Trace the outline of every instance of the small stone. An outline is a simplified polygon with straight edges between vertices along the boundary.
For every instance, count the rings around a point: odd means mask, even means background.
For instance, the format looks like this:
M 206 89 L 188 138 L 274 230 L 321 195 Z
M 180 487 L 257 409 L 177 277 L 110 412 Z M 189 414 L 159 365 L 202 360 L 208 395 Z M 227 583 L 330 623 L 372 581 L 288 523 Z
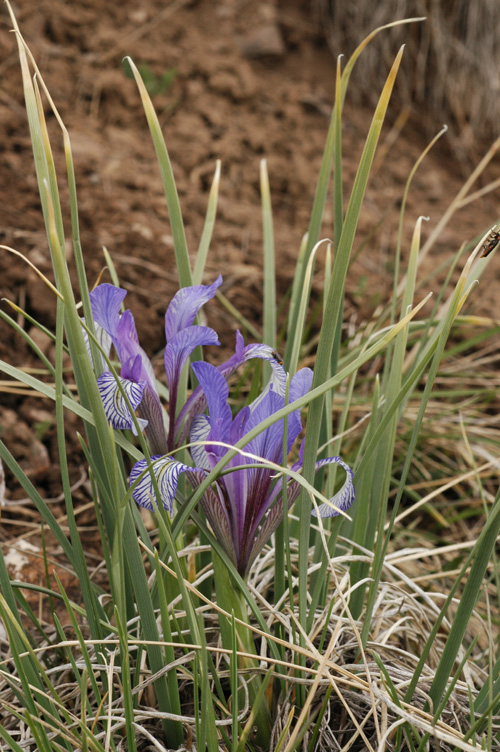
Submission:
M 31 338 L 34 342 L 45 355 L 49 354 L 53 346 L 53 341 L 46 333 L 35 326 L 33 326 L 29 329 L 28 333 Z
M 256 58 L 268 56 L 279 57 L 284 55 L 286 51 L 285 44 L 280 30 L 277 24 L 274 23 L 261 26 L 249 32 L 239 40 L 240 49 L 243 55 L 248 58 Z

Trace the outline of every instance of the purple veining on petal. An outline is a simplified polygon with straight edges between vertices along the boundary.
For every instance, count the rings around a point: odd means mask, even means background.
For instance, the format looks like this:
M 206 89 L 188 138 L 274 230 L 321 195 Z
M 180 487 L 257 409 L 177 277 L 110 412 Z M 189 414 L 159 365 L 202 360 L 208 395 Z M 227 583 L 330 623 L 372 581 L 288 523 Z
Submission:
M 167 379 L 170 388 L 179 379 L 182 369 L 190 355 L 196 347 L 206 345 L 220 345 L 219 339 L 215 331 L 209 327 L 197 326 L 191 326 L 175 335 L 165 348 L 164 360 Z
M 190 440 L 192 444 L 190 447 L 190 452 L 194 463 L 197 467 L 209 470 L 213 469 L 214 465 L 206 448 L 206 444 L 211 427 L 210 422 L 207 416 L 203 414 L 197 414 L 192 423 Z
M 227 442 L 232 422 L 231 410 L 227 402 L 229 390 L 226 380 L 215 367 L 205 362 L 200 361 L 192 364 L 193 370 L 206 396 L 209 413 L 210 432 L 207 438 L 207 442 L 211 440 Z M 211 451 L 217 456 L 222 456 L 227 450 L 223 447 L 211 447 L 208 442 L 206 451 Z
M 115 336 L 120 316 L 120 308 L 123 301 L 127 294 L 127 291 L 108 283 L 103 283 L 96 287 L 90 294 L 90 299 L 93 317 L 95 322 L 105 330 L 111 337 Z

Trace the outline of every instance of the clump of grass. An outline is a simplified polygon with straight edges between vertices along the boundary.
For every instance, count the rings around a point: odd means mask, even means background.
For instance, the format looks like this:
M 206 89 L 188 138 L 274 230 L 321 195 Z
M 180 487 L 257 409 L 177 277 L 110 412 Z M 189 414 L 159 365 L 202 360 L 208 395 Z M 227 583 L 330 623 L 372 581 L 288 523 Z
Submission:
M 310 294 L 324 212 L 333 173 L 334 224 L 324 263 L 325 287 L 311 389 L 290 401 L 290 382 L 282 405 L 218 455 L 218 462 L 200 476 L 191 472 L 177 487 L 173 519 L 163 510 L 161 480 L 127 392 L 96 330 L 81 245 L 70 138 L 10 11 L 17 36 L 36 168 L 55 282 L 48 282 L 57 310 L 54 359 L 42 358 L 47 380 L 0 362 L 4 375 L 54 401 L 65 518 L 57 519 L 2 440 L 0 458 L 24 490 L 43 525 L 64 554 L 66 567 L 80 583 L 76 597 L 50 578 L 50 555 L 44 547 L 46 586 L 13 581 L 0 555 L 0 616 L 7 635 L 0 664 L 0 739 L 11 750 L 232 750 L 424 750 L 434 743 L 447 750 L 499 749 L 500 673 L 497 620 L 498 578 L 495 545 L 500 529 L 500 502 L 495 474 L 499 443 L 496 414 L 490 420 L 484 408 L 498 403 L 491 390 L 478 395 L 477 385 L 492 357 L 491 334 L 465 308 L 490 259 L 478 259 L 482 239 L 471 252 L 456 251 L 457 282 L 446 281 L 433 297 L 419 289 L 420 218 L 407 253 L 400 246 L 411 172 L 403 200 L 392 298 L 353 332 L 343 330 L 343 301 L 350 256 L 369 175 L 403 50 L 396 55 L 383 85 L 349 198 L 345 198 L 342 170 L 342 109 L 351 73 L 369 38 L 337 73 L 336 95 L 310 222 L 300 250 L 287 314 L 286 333 L 277 332 L 271 195 L 265 163 L 261 165 L 264 242 L 263 339 L 271 353 L 265 366 L 295 375 L 305 352 L 310 359 Z M 283 424 L 282 465 L 253 454 L 251 472 L 269 471 L 283 487 L 277 502 L 287 512 L 289 488 L 281 479 L 290 476 L 303 488 L 295 504 L 247 570 L 239 568 L 204 502 L 211 489 L 221 489 L 254 439 Z M 216 209 L 220 173 L 217 167 L 194 269 L 188 254 L 180 206 L 165 144 L 144 80 L 130 60 L 159 162 L 172 226 L 179 286 L 188 289 L 202 281 Z M 92 559 L 74 505 L 66 457 L 64 415 L 69 409 L 83 421 L 81 443 L 102 553 L 99 563 Z M 45 97 L 61 126 L 70 200 L 72 241 L 78 276 L 75 290 L 68 275 L 59 191 L 44 115 Z M 328 474 L 316 473 L 316 462 L 338 454 L 353 468 L 356 499 L 348 514 L 324 518 L 312 515 L 343 483 L 333 464 Z M 110 427 L 98 383 L 103 362 L 114 374 L 137 436 Z M 288 466 L 286 430 L 300 409 L 307 414 L 301 473 Z M 149 478 L 157 510 L 147 525 L 132 497 L 142 479 Z M 237 400 L 259 396 L 266 369 L 250 368 Z M 50 608 L 50 618 L 40 618 L 31 607 L 25 591 L 35 591 Z M 185 371 L 176 394 L 181 413 L 192 387 Z M 140 478 L 129 487 L 128 471 L 137 462 L 146 464 Z M 168 449 L 193 468 L 188 445 Z M 40 353 L 30 336 L 4 311 L 0 314 Z M 441 227 L 465 197 L 466 191 L 452 202 Z M 468 539 L 461 541 L 462 520 L 472 519 Z M 115 283 L 112 255 L 105 254 Z M 212 435 L 197 444 L 217 444 Z M 62 366 L 69 353 L 73 371 Z M 201 380 L 208 369 L 194 368 Z

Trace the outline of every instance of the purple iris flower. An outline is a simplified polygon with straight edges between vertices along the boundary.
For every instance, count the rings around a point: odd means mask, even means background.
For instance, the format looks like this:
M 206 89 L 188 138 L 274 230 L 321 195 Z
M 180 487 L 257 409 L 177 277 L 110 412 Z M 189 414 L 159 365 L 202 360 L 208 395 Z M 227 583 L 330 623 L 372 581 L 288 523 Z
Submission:
M 245 348 L 239 334 L 235 355 L 226 363 L 218 368 L 201 361 L 191 364 L 200 385 L 193 393 L 185 407 L 195 413 L 190 425 L 194 468 L 179 462 L 171 456 L 154 457 L 153 467 L 163 506 L 171 513 L 180 475 L 185 472 L 193 488 L 199 485 L 227 451 L 261 422 L 285 406 L 286 373 L 273 350 L 265 345 L 251 345 Z M 232 458 L 219 478 L 201 495 L 200 504 L 215 535 L 243 577 L 247 575 L 256 556 L 283 519 L 282 485 L 286 483 L 288 509 L 297 499 L 302 488 L 297 480 L 288 480 L 265 462 L 281 465 L 284 439 L 284 420 L 275 422 L 248 443 L 243 453 L 238 453 Z M 272 375 L 268 385 L 255 401 L 242 409 L 233 417 L 228 402 L 229 389 L 226 379 L 240 363 L 251 358 L 263 358 L 271 364 Z M 327 504 L 322 504 L 318 510 L 322 517 L 334 516 L 351 505 L 354 499 L 353 472 L 338 456 L 316 462 L 316 468 L 332 463 L 341 464 L 346 474 L 344 485 Z M 135 485 L 133 496 L 140 505 L 151 510 L 157 504 L 147 461 L 143 460 L 135 464 L 130 476 L 130 484 Z M 305 368 L 298 371 L 290 381 L 289 401 L 294 402 L 309 391 L 312 379 L 312 370 Z M 286 446 L 288 454 L 302 430 L 300 413 L 297 409 L 288 415 Z M 302 452 L 292 469 L 296 471 L 302 468 Z M 209 415 L 202 413 L 206 405 Z
M 212 285 L 200 285 L 183 288 L 176 293 L 165 314 L 166 345 L 164 358 L 169 394 L 168 419 L 165 414 L 159 398 L 152 364 L 139 343 L 133 315 L 129 310 L 119 312 L 127 291 L 110 284 L 101 284 L 91 292 L 90 297 L 97 338 L 108 355 L 112 344 L 121 364 L 120 382 L 133 411 L 137 410 L 139 427 L 145 430 L 153 454 L 163 454 L 174 449 L 175 435 L 178 429 L 176 422 L 177 400 L 179 380 L 186 361 L 197 346 L 220 344 L 216 332 L 210 328 L 192 324 L 201 307 L 213 297 L 222 280 L 220 275 Z M 126 401 L 112 373 L 106 370 L 98 377 L 98 384 L 108 419 L 113 427 L 119 429 L 129 428 L 135 432 L 135 424 Z M 182 422 L 188 422 L 191 416 L 183 413 Z

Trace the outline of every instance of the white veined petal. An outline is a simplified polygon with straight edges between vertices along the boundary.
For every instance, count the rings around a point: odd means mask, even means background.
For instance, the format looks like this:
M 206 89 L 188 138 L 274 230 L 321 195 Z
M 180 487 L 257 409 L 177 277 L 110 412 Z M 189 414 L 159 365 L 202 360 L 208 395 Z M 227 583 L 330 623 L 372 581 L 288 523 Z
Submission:
M 119 430 L 130 429 L 137 435 L 136 427 L 127 404 L 119 387 L 116 379 L 112 373 L 108 371 L 101 374 L 97 381 L 100 393 L 108 420 L 114 428 Z M 138 383 L 125 379 L 119 377 L 119 381 L 125 392 L 133 410 L 135 410 L 141 402 L 146 382 L 142 381 Z M 148 421 L 143 419 L 138 418 L 137 420 L 142 431 L 146 426 Z
M 323 503 L 318 508 L 318 515 L 313 508 L 312 515 L 324 518 L 337 516 L 338 512 L 335 508 L 345 511 L 351 506 L 355 498 L 355 491 L 353 481 L 354 474 L 351 468 L 339 457 L 332 457 L 321 460 L 316 463 L 316 470 L 327 464 L 339 464 L 346 471 L 346 478 L 344 484 L 334 496 L 330 500 L 329 504 Z
M 94 330 L 97 341 L 108 357 L 111 350 L 112 342 L 111 336 L 100 326 L 94 322 Z M 88 355 L 93 363 L 88 333 L 84 327 L 82 327 L 84 340 Z M 106 363 L 101 354 L 102 368 L 107 368 Z M 82 317 L 82 321 L 85 325 L 85 318 Z
M 155 475 L 163 507 L 173 516 L 173 502 L 176 494 L 179 477 L 181 473 L 194 469 L 181 463 L 168 456 L 152 458 L 153 464 L 153 471 Z M 153 483 L 146 460 L 141 460 L 134 465 L 130 474 L 129 482 L 131 486 L 138 480 L 138 482 L 133 491 L 133 497 L 139 505 L 151 511 L 155 510 L 158 504 L 155 495 Z
M 192 423 L 190 436 L 191 442 L 206 442 L 211 429 L 211 426 L 208 417 L 202 414 L 197 414 Z M 202 444 L 194 445 L 190 447 L 191 455 L 196 466 L 207 470 L 211 470 L 211 465 L 209 461 L 204 443 Z

